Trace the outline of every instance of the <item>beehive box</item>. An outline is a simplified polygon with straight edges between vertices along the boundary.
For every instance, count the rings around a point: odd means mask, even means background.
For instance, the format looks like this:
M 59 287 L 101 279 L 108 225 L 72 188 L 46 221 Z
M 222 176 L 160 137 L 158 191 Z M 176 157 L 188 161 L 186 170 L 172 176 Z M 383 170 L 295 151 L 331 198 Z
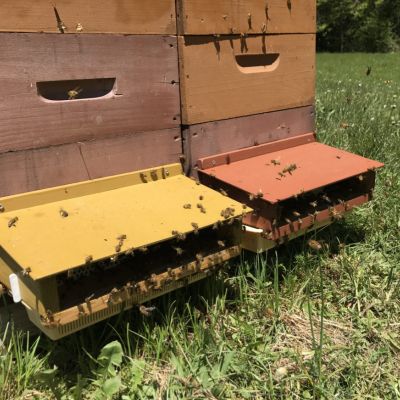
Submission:
M 3 61 L 0 67 L 0 164 L 2 172 L 0 176 L 0 196 L 24 192 L 121 173 L 178 161 L 182 150 L 180 135 L 180 109 L 177 46 L 176 37 L 165 34 L 175 32 L 175 9 L 172 1 L 161 1 L 150 8 L 146 2 L 138 0 L 125 5 L 112 1 L 96 2 L 60 1 L 55 9 L 50 1 L 25 2 L 5 2 L 0 11 L 4 16 L 0 25 L 0 34 L 0 51 Z M 69 35 L 61 33 L 58 25 L 62 16 L 62 24 L 72 26 L 78 22 L 84 26 L 82 30 L 64 30 Z M 138 34 L 121 35 L 125 32 L 134 32 Z

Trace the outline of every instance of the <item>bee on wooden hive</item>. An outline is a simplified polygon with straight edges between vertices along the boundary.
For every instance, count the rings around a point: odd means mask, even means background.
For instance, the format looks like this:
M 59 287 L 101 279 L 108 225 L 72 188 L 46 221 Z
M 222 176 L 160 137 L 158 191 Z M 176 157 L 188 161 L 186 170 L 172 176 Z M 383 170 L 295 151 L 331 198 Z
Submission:
M 27 275 L 28 277 L 31 272 L 32 271 L 30 267 L 26 267 L 28 268 L 22 269 L 21 273 L 22 271 L 22 276 L 26 277 Z
M 318 202 L 316 200 L 314 201 L 313 201 L 309 203 L 311 207 L 312 206 L 314 208 L 316 208 L 318 206 Z
M 193 228 L 195 234 L 198 234 L 199 232 L 199 225 L 197 223 L 193 222 L 192 221 L 191 225 Z
M 4 212 L 5 211 L 5 207 L 1 204 L 0 205 L 0 213 Z
M 16 223 L 20 220 L 19 219 L 16 215 L 16 217 L 14 217 L 8 221 L 8 228 L 15 227 L 16 227 Z
M 60 207 L 60 211 L 59 212 L 61 217 L 64 218 L 68 217 L 69 216 L 68 212 L 61 208 Z
M 262 198 L 264 195 L 262 190 L 260 188 L 256 195 L 257 198 Z
M 191 209 L 192 208 L 191 204 L 187 203 L 188 204 L 184 204 L 183 207 L 185 209 Z
M 219 247 L 224 248 L 226 245 L 224 241 L 220 240 L 218 240 L 217 243 Z
M 76 99 L 77 96 L 81 93 L 83 89 L 82 89 L 78 86 L 73 89 L 72 89 L 67 92 L 68 98 L 68 100 L 72 100 Z
M 85 260 L 85 264 L 90 264 L 93 260 L 93 256 L 91 255 L 87 255 L 89 256 L 86 256 Z
M 279 159 L 273 159 L 272 158 L 271 163 L 276 166 L 281 164 Z
M 146 246 L 142 246 L 138 248 L 138 252 L 139 251 L 142 253 L 146 253 L 148 252 L 148 248 Z
M 328 203 L 331 204 L 332 202 L 328 195 L 326 194 L 324 194 L 321 196 L 322 200 L 323 200 Z
M 282 172 L 285 173 L 289 173 L 291 175 L 293 171 L 297 169 L 297 165 L 293 163 L 294 164 L 290 164 L 283 169 Z
M 141 172 L 140 175 L 139 173 L 141 179 L 143 183 L 147 183 L 148 181 L 146 173 Z
M 75 28 L 78 33 L 82 32 L 84 29 L 81 23 L 78 22 L 76 26 L 76 28 Z
M 226 197 L 228 196 L 228 194 L 224 189 L 220 188 L 219 190 L 222 195 Z

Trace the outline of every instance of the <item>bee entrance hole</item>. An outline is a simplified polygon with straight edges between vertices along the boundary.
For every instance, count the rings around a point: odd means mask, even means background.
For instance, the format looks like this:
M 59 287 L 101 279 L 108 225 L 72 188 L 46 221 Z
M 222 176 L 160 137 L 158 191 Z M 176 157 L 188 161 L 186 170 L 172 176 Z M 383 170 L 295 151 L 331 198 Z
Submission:
M 235 56 L 236 62 L 240 71 L 245 73 L 270 72 L 274 70 L 278 67 L 280 59 L 280 53 L 271 53 L 269 54 L 241 54 Z
M 92 99 L 108 97 L 111 97 L 115 91 L 116 85 L 116 78 L 98 78 L 96 79 L 62 80 L 56 81 L 44 81 L 36 83 L 37 91 L 38 95 L 43 99 L 47 101 L 60 101 L 71 100 Z

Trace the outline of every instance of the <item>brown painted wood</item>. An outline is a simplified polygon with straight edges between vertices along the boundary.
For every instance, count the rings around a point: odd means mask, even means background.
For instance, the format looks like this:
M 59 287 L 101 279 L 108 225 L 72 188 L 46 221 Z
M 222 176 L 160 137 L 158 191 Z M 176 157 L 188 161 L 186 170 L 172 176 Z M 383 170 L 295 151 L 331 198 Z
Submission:
M 316 0 L 310 0 L 196 0 L 178 0 L 179 14 L 178 18 L 180 34 L 198 35 L 244 33 L 252 34 L 259 33 L 316 33 Z
M 4 196 L 46 188 L 89 179 L 81 156 L 80 155 L 78 144 L 69 144 L 67 145 L 40 149 L 12 152 L 0 154 L 0 196 Z
M 116 138 L 70 144 L 38 149 L 17 151 L 0 154 L 0 197 L 52 187 L 97 178 L 128 172 L 140 169 L 154 167 L 179 161 L 181 151 L 180 128 L 174 128 L 160 131 L 139 133 Z
M 109 176 L 157 166 L 179 162 L 179 158 L 182 153 L 182 147 L 180 129 L 176 128 L 174 129 L 164 130 L 153 132 L 140 133 L 128 136 L 81 143 L 80 147 L 89 175 L 91 179 Z
M 2 0 L 0 10 L 0 31 L 41 32 L 60 32 L 59 26 L 54 9 L 56 7 L 60 19 L 65 27 L 64 33 L 118 33 L 141 34 L 172 34 L 176 33 L 175 8 L 175 0 L 159 0 L 155 1 L 143 0 L 36 0 Z
M 176 37 L 141 35 L 64 35 L 25 33 L 1 33 L 0 41 L 0 152 L 43 147 L 81 141 L 120 136 L 138 132 L 172 128 L 179 126 L 179 92 Z M 54 92 L 61 90 L 66 91 L 66 86 L 57 81 L 115 78 L 114 88 L 106 96 L 79 100 L 79 96 L 85 96 L 86 90 L 74 100 L 51 101 L 38 95 L 37 82 L 54 82 Z M 80 82 L 70 82 L 70 88 L 67 92 L 80 86 Z M 94 86 L 94 95 L 98 88 Z M 46 89 L 46 98 L 50 90 Z
M 315 115 L 313 106 L 306 106 L 298 108 L 230 119 L 199 124 L 188 126 L 183 130 L 184 146 L 184 152 L 186 159 L 186 169 L 187 173 L 194 172 L 193 167 L 196 167 L 199 159 L 221 153 L 225 153 L 243 148 L 279 140 L 303 134 L 307 132 L 312 132 L 316 129 L 314 121 Z
M 310 105 L 314 104 L 315 78 L 315 34 L 302 34 L 300 35 L 290 35 L 254 36 L 243 38 L 232 36 L 223 37 L 201 36 L 179 37 L 182 114 L 183 123 L 189 125 L 199 123 Z

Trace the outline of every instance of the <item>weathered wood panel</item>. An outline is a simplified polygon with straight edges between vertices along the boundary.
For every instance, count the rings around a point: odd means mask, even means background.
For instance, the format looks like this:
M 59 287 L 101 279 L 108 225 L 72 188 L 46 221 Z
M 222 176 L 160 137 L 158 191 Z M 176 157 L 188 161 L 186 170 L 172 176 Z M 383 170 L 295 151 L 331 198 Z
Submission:
M 231 36 L 223 37 L 201 36 L 179 37 L 182 110 L 183 123 L 189 125 L 199 123 L 310 105 L 314 103 L 315 79 L 315 35 L 311 34 L 294 35 L 250 36 L 246 38 Z
M 42 147 L 130 134 L 135 132 L 148 131 L 178 127 L 180 122 L 180 110 L 176 38 L 172 37 L 149 35 L 65 35 L 22 33 L 1 33 L 0 41 L 0 152 Z M 68 100 L 71 91 L 77 92 L 76 97 Z M 107 85 L 114 80 L 111 91 L 107 92 Z M 96 84 L 96 79 L 105 85 Z
M 148 133 L 148 132 L 121 137 L 81 143 L 80 147 L 89 175 L 91 179 L 109 176 L 112 175 L 179 162 L 179 158 L 182 153 L 182 148 L 181 133 L 179 128 L 164 130 Z
M 179 14 L 178 18 L 180 34 L 186 34 L 197 35 L 245 33 L 251 34 L 264 33 L 316 33 L 316 0 L 205 0 L 178 0 Z
M 0 10 L 0 31 L 39 32 L 58 32 L 62 30 L 66 33 L 118 33 L 141 34 L 172 34 L 176 33 L 175 0 L 159 0 L 155 1 L 143 0 L 36 0 L 2 0 Z M 57 11 L 57 16 L 54 7 Z
M 39 149 L 25 150 L 0 154 L 0 197 L 52 187 L 102 177 L 129 172 L 140 169 L 148 168 L 171 163 L 178 162 L 182 150 L 179 127 L 155 132 L 136 133 L 132 135 L 94 141 L 75 143 Z
M 186 171 L 189 173 L 196 173 L 193 167 L 197 167 L 197 161 L 201 158 L 232 151 L 261 144 L 275 141 L 315 131 L 315 121 L 314 106 L 307 106 L 298 108 L 230 119 L 187 126 L 183 131 L 185 160 L 186 164 Z

